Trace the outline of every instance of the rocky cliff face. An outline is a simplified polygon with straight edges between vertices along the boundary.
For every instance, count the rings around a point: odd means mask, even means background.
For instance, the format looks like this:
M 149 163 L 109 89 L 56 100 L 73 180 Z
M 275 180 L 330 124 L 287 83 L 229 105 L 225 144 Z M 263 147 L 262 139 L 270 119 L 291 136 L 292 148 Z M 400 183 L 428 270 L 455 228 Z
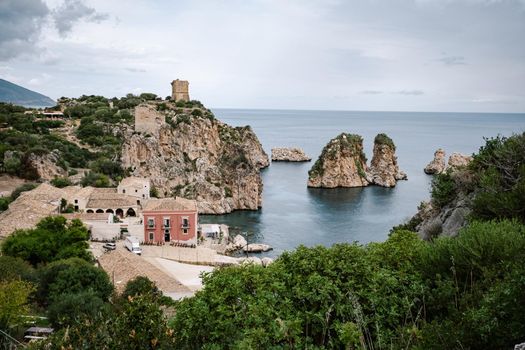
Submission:
M 449 158 L 448 161 L 447 165 L 447 169 L 457 169 L 461 167 L 464 167 L 468 165 L 472 159 L 472 156 L 464 155 L 460 153 L 452 153 Z
M 472 159 L 472 156 L 470 156 L 455 152 L 451 154 L 447 163 L 446 160 L 446 152 L 442 149 L 438 149 L 434 154 L 434 159 L 425 167 L 424 172 L 430 175 L 443 173 L 450 169 L 454 170 L 468 165 Z
M 424 239 L 431 239 L 441 235 L 446 236 L 456 236 L 461 228 L 467 224 L 468 217 L 471 212 L 472 201 L 474 197 L 473 193 L 469 194 L 461 194 L 453 201 L 442 208 L 435 207 L 431 201 L 421 203 L 416 214 L 411 220 L 415 225 L 414 230 Z
M 444 150 L 442 149 L 438 149 L 434 154 L 434 159 L 424 168 L 424 172 L 427 174 L 438 174 L 444 172 L 446 167 L 445 160 L 446 162 L 445 157 L 446 155 Z
M 359 135 L 343 133 L 330 141 L 324 148 L 321 155 L 309 172 L 308 187 L 321 187 L 325 188 L 346 187 L 360 187 L 367 186 L 369 183 L 366 177 L 366 173 L 367 167 L 366 162 L 366 158 L 363 152 L 362 139 Z
M 49 181 L 57 177 L 62 177 L 67 176 L 67 171 L 59 166 L 58 166 L 60 158 L 60 153 L 57 149 L 47 154 L 41 155 L 37 155 L 33 153 L 29 154 L 28 160 L 32 167 L 37 173 L 39 178 Z
M 302 149 L 293 147 L 294 148 L 272 148 L 271 153 L 272 161 L 298 162 L 310 161 L 311 159 Z
M 375 139 L 374 142 L 373 156 L 370 167 L 367 172 L 367 178 L 368 182 L 385 187 L 395 187 L 397 180 L 406 180 L 407 176 L 404 172 L 400 171 L 397 162 L 397 158 L 395 155 L 395 146 L 392 140 L 386 134 L 378 134 Z
M 269 165 L 269 160 L 257 138 L 249 126 L 243 127 L 231 127 L 203 113 L 183 114 L 173 108 L 163 112 L 167 123 L 161 123 L 150 133 L 135 132 L 124 141 L 121 158 L 124 168 L 129 168 L 134 176 L 149 177 L 153 185 L 161 196 L 178 196 L 197 200 L 200 213 L 218 214 L 227 213 L 239 209 L 256 210 L 262 206 L 262 182 L 259 170 Z M 152 130 L 150 125 L 148 130 Z

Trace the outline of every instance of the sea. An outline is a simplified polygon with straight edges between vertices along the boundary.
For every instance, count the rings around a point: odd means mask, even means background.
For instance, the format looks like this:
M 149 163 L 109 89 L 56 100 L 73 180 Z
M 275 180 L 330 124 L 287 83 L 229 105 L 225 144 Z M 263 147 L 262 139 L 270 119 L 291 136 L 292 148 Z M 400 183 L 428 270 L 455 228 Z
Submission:
M 424 167 L 433 159 L 434 152 L 439 148 L 445 149 L 447 157 L 454 152 L 469 154 L 479 151 L 486 137 L 507 136 L 525 131 L 525 114 L 405 112 L 335 111 L 289 110 L 222 109 L 212 109 L 217 118 L 233 126 L 251 126 L 269 157 L 273 147 L 300 147 L 312 158 L 311 162 L 300 163 L 272 162 L 270 166 L 262 171 L 263 188 L 263 207 L 257 211 L 237 211 L 224 215 L 201 215 L 200 223 L 223 223 L 230 226 L 230 235 L 242 234 L 249 242 L 266 243 L 273 247 L 272 251 L 258 255 L 275 257 L 300 245 L 309 246 L 357 242 L 361 244 L 386 240 L 392 227 L 405 222 L 416 213 L 419 203 L 429 200 L 431 177 L 423 172 Z M 394 189 L 372 186 L 360 188 L 315 189 L 307 187 L 308 172 L 326 144 L 342 132 L 362 135 L 365 153 L 370 163 L 373 153 L 373 140 L 378 133 L 385 133 L 394 140 L 400 169 L 408 174 L 408 181 L 399 181 Z

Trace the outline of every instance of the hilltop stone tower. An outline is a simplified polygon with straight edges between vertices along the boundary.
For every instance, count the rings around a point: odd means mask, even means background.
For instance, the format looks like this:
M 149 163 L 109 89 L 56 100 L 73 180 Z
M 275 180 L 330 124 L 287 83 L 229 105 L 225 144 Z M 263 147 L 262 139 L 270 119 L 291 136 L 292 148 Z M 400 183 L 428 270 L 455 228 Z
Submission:
M 171 82 L 172 88 L 172 100 L 176 102 L 179 101 L 188 101 L 190 100 L 189 95 L 189 83 L 188 81 L 176 79 L 177 80 L 175 80 Z

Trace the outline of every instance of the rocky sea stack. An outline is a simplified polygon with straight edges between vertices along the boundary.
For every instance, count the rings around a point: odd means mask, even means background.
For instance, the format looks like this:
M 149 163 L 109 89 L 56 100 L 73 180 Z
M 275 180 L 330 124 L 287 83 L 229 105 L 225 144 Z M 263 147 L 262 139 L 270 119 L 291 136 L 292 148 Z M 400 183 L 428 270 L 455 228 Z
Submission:
M 450 170 L 454 170 L 468 165 L 472 159 L 472 156 L 470 156 L 455 152 L 451 154 L 447 163 L 446 160 L 446 154 L 444 150 L 440 148 L 434 154 L 434 159 L 424 168 L 424 172 L 429 175 L 440 174 L 445 172 L 450 169 Z
M 370 168 L 367 167 L 367 159 L 363 151 L 363 140 L 361 136 L 353 134 L 343 133 L 330 141 L 324 148 L 319 158 L 315 163 L 309 172 L 308 187 L 320 187 L 324 188 L 347 187 L 363 187 L 372 184 L 385 187 L 391 187 L 395 186 L 398 180 L 407 180 L 407 175 L 399 169 L 395 152 L 396 148 L 393 141 L 385 134 L 378 134 L 374 141 L 374 152 Z
M 396 147 L 392 139 L 382 132 L 375 137 L 374 142 L 373 156 L 370 167 L 367 173 L 367 178 L 370 183 L 385 187 L 395 187 L 397 180 L 406 180 L 407 176 L 404 172 L 400 171 L 395 154 Z
M 272 148 L 271 155 L 272 161 L 295 162 L 303 162 L 312 160 L 301 148 L 292 147 L 290 148 Z
M 256 210 L 262 206 L 262 190 L 263 186 L 259 170 L 269 165 L 269 160 L 257 137 L 250 127 L 232 127 L 214 118 L 213 114 L 202 106 L 195 108 L 179 108 L 171 102 L 161 103 L 151 102 L 135 107 L 135 131 L 124 141 L 121 158 L 123 167 L 130 170 L 132 175 L 150 178 L 153 186 L 161 197 L 177 196 L 197 200 L 199 213 L 216 214 L 228 213 L 234 210 Z
M 308 187 L 336 188 L 337 187 L 361 187 L 369 185 L 366 174 L 367 167 L 366 163 L 367 159 L 363 151 L 363 140 L 361 136 L 353 134 L 341 133 L 327 144 L 322 151 L 322 153 L 309 172 Z

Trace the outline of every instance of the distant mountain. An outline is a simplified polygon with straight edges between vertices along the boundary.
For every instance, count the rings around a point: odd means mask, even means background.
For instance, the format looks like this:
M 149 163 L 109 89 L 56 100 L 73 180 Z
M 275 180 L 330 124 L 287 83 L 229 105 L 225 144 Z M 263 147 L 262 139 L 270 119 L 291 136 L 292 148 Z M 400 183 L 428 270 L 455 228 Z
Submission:
M 30 90 L 2 79 L 0 79 L 0 102 L 6 102 L 27 107 L 42 107 L 55 106 L 57 102 L 46 96 L 36 92 Z

